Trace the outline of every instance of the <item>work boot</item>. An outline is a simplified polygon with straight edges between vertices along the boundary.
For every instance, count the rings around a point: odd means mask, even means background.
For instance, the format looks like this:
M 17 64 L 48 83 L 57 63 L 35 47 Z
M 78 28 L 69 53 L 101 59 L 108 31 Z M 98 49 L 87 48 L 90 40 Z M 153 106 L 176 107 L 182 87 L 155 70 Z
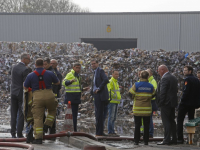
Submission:
M 42 144 L 42 139 L 36 139 L 31 143 L 34 144 Z
M 33 141 L 33 128 L 31 128 L 27 135 L 26 143 L 32 143 Z
M 44 133 L 47 133 L 49 128 L 52 128 L 50 126 L 46 125 L 44 125 L 43 130 Z
M 51 128 L 50 130 L 50 134 L 55 134 L 55 129 Z M 55 141 L 56 139 L 56 138 L 52 138 L 48 140 Z

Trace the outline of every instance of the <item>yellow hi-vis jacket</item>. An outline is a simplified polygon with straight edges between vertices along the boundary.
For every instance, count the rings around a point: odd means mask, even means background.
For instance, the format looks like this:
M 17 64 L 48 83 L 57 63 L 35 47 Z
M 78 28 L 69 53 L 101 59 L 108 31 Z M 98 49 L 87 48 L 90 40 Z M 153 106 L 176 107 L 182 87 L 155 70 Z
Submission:
M 119 104 L 121 99 L 121 96 L 119 88 L 118 80 L 112 77 L 109 81 L 109 83 L 107 85 L 108 91 L 110 95 L 111 93 L 111 95 L 112 101 L 111 99 L 110 103 L 115 103 Z M 111 92 L 110 91 L 111 89 Z
M 148 80 L 146 79 L 141 79 L 140 82 L 136 82 L 129 91 L 132 95 L 133 94 L 134 101 L 133 110 L 133 114 L 136 116 L 150 116 L 152 112 L 151 100 L 153 95 L 155 94 L 155 90 L 152 84 L 148 83 Z
M 157 83 L 155 79 L 154 79 L 152 75 L 150 78 L 149 76 L 148 82 L 149 80 L 149 84 L 150 82 L 153 86 L 156 92 L 157 87 Z M 151 100 L 155 100 L 155 96 L 154 98 Z
M 75 72 L 72 68 L 71 72 L 68 73 L 64 79 L 62 83 L 63 86 L 64 84 L 66 92 L 74 93 L 75 92 L 81 92 L 81 87 L 79 81 L 80 83 L 80 77 L 78 78 L 74 76 Z M 73 79 L 77 80 L 71 84 L 67 86 L 65 84 L 66 81 L 69 81 Z

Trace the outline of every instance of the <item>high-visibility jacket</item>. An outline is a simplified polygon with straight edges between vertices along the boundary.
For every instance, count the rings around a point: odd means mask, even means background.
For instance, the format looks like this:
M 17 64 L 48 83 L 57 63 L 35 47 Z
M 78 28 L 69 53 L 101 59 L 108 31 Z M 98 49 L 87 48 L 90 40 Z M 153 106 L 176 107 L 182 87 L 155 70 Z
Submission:
M 155 92 L 154 88 L 152 84 L 148 83 L 148 80 L 142 79 L 141 78 L 140 82 L 136 82 L 129 91 L 132 95 L 133 94 L 134 101 L 133 110 L 133 114 L 136 116 L 150 116 L 152 112 L 151 102 L 152 96 Z
M 115 103 L 119 104 L 121 99 L 121 96 L 119 88 L 118 80 L 112 77 L 109 81 L 109 83 L 107 85 L 108 91 L 110 95 L 111 93 L 111 97 L 113 99 L 109 102 L 111 103 Z
M 151 83 L 156 91 L 157 87 L 157 83 L 155 79 L 154 79 L 152 75 L 151 78 L 150 76 L 148 80 L 149 82 L 150 83 Z M 151 100 L 155 100 L 155 96 L 154 98 Z
M 72 93 L 77 92 L 81 92 L 80 80 L 80 76 L 79 78 L 75 77 L 75 72 L 72 68 L 71 72 L 68 73 L 64 79 L 62 83 L 63 86 L 64 84 L 66 92 Z M 66 81 L 69 81 L 73 79 L 76 79 L 74 80 L 76 81 L 71 84 L 67 86 L 65 84 Z

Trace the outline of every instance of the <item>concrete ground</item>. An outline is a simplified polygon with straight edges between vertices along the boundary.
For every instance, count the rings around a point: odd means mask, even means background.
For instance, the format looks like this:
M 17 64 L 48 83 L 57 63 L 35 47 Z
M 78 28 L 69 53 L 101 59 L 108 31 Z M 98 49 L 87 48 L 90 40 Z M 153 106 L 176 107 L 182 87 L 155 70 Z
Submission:
M 123 141 L 95 141 L 85 137 L 69 137 L 71 138 L 66 137 L 62 137 L 61 136 L 60 141 L 64 142 L 68 141 L 69 144 L 76 147 L 80 149 L 82 149 L 87 145 L 94 145 L 105 146 L 106 148 L 106 150 L 142 150 L 180 150 L 178 149 L 185 150 L 192 150 L 199 149 L 199 147 L 191 145 L 185 144 L 177 145 L 163 146 L 159 146 L 158 147 L 157 142 L 149 142 L 149 145 L 145 147 L 143 143 L 141 143 L 137 146 L 134 145 L 133 142 Z

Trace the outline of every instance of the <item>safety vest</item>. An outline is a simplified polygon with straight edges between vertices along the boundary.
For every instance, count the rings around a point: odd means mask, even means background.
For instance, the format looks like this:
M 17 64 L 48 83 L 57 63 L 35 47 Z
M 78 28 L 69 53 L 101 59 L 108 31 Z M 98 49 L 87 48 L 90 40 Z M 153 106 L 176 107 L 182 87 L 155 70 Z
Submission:
M 112 77 L 109 81 L 110 83 L 107 84 L 107 86 L 109 94 L 111 94 L 112 101 L 111 99 L 110 103 L 115 103 L 119 104 L 121 99 L 121 93 L 120 95 L 119 85 L 117 81 L 118 80 Z
M 146 80 L 142 79 L 140 82 L 136 82 L 130 90 L 129 92 L 133 94 L 134 99 L 133 112 L 135 116 L 150 116 L 152 112 L 152 108 L 151 103 L 152 95 L 153 95 L 155 91 L 152 84 L 148 83 L 148 80 Z
M 151 83 L 153 86 L 155 91 L 157 88 L 157 83 L 155 79 L 154 79 L 152 75 L 148 80 L 150 84 Z M 155 100 L 155 96 L 154 98 L 151 100 Z
M 43 76 L 46 71 L 45 68 L 40 75 L 36 70 L 32 72 L 34 72 L 38 77 L 39 81 L 39 89 L 47 89 L 46 88 L 46 87 Z M 42 88 L 42 87 L 43 87 L 44 88 Z
M 62 83 L 63 86 L 64 84 L 66 92 L 72 93 L 77 92 L 81 92 L 80 80 L 80 76 L 79 78 L 75 77 L 75 72 L 72 68 L 71 72 L 68 73 L 64 79 Z M 65 84 L 66 81 L 69 81 L 73 79 L 76 79 L 76 81 L 71 84 L 67 86 Z

